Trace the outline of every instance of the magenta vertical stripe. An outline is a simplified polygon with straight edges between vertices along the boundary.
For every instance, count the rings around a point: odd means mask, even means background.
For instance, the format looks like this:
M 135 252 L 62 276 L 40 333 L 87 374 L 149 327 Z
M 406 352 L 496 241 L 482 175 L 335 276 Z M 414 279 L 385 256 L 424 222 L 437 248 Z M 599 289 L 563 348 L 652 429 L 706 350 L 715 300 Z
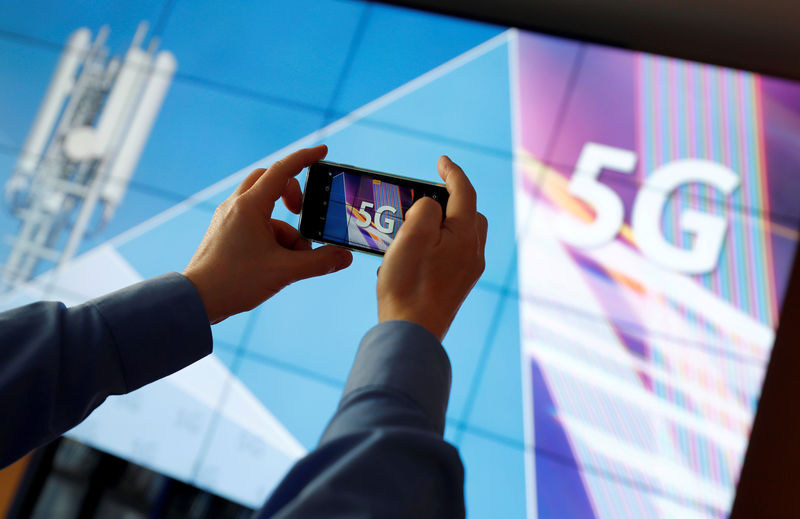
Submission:
M 736 106 L 738 111 L 740 124 L 737 131 L 741 147 L 740 160 L 747 191 L 743 192 L 741 197 L 746 203 L 750 200 L 761 201 L 758 178 L 761 172 L 751 168 L 752 161 L 747 157 L 751 153 L 757 153 L 755 149 L 756 143 L 749 142 L 748 136 L 745 132 L 745 126 L 754 123 L 746 118 L 744 107 L 751 100 L 744 94 L 748 90 L 747 86 L 751 80 L 744 72 L 735 72 L 736 95 L 737 99 Z M 763 283 L 765 273 L 758 269 L 760 265 L 754 260 L 757 254 L 763 257 L 764 250 L 758 250 L 754 244 L 753 234 L 761 232 L 760 226 L 747 225 L 743 228 L 745 240 L 745 257 L 747 261 L 747 268 L 745 272 L 748 306 L 749 313 L 756 316 L 761 322 L 769 322 L 764 314 L 762 305 L 760 300 L 763 294 L 769 293 L 771 289 L 770 282 Z M 755 284 L 757 283 L 764 287 L 760 290 Z M 756 275 L 747 275 L 753 271 Z
M 722 73 L 723 79 L 722 85 L 725 102 L 724 116 L 726 123 L 727 134 L 725 141 L 727 145 L 726 154 L 726 164 L 740 176 L 740 182 L 739 193 L 746 189 L 748 184 L 745 166 L 741 160 L 742 144 L 739 140 L 739 131 L 744 123 L 739 116 L 736 95 L 736 85 L 734 72 L 725 69 Z M 750 301 L 747 298 L 747 281 L 750 261 L 743 241 L 747 233 L 747 225 L 745 219 L 738 215 L 738 217 L 729 217 L 729 225 L 730 249 L 732 253 L 729 259 L 731 283 L 733 288 L 732 301 L 736 307 L 748 311 Z M 729 113 L 734 114 L 733 121 L 727 118 Z M 726 210 L 724 214 L 733 216 L 731 210 Z
M 647 59 L 645 54 L 636 53 L 633 58 L 634 68 L 635 123 L 636 127 L 635 134 L 635 149 L 638 154 L 637 169 L 635 173 L 637 181 L 641 186 L 645 177 L 645 165 L 642 155 L 645 150 L 645 141 L 643 128 L 645 115 L 646 111 L 643 105 L 644 94 L 643 89 L 643 61 Z
M 697 109 L 695 95 L 695 73 L 697 65 L 689 63 L 684 64 L 685 74 L 685 89 L 687 93 L 685 97 L 686 101 L 687 125 L 686 131 L 687 137 L 687 146 L 689 157 L 697 157 L 697 148 L 696 144 L 697 138 L 697 122 L 696 113 Z
M 707 159 L 713 159 L 712 132 L 712 96 L 711 92 L 710 67 L 704 66 L 698 66 L 698 71 L 702 104 L 701 112 L 702 124 L 702 149 L 700 152 L 700 156 Z M 715 270 L 709 277 L 709 282 L 711 286 L 711 290 L 716 294 L 720 294 L 720 287 L 719 270 Z M 709 205 L 707 198 L 698 201 L 700 206 L 707 210 Z M 703 188 L 697 188 L 701 196 L 707 194 L 707 190 Z
M 668 155 L 663 162 L 671 161 L 678 158 L 678 144 L 680 137 L 677 126 L 677 82 L 676 65 L 675 60 L 665 58 L 666 64 L 665 70 L 667 90 L 665 98 L 667 103 L 663 106 L 664 112 L 664 116 L 668 123 L 667 130 L 668 141 L 664 144 L 668 149 Z M 673 239 L 679 247 L 683 247 L 683 234 L 679 222 L 679 217 L 682 204 L 679 197 L 677 197 L 673 205 L 672 218 L 674 233 Z M 681 310 L 682 315 L 686 316 L 685 310 Z
M 649 175 L 653 168 L 657 165 L 662 163 L 663 159 L 662 147 L 663 139 L 662 131 L 663 125 L 660 110 L 662 92 L 661 85 L 661 68 L 659 58 L 653 58 L 653 76 L 652 86 L 653 92 L 652 97 L 654 105 L 653 113 L 653 117 L 651 129 L 653 133 L 653 159 L 651 163 L 651 169 L 645 174 Z

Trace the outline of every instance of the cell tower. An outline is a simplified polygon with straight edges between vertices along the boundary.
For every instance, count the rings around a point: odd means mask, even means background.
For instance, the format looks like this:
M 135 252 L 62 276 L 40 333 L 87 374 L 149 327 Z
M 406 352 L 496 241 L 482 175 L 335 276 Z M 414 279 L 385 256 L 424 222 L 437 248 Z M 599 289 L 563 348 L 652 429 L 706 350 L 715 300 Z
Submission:
M 144 48 L 148 24 L 142 21 L 124 58 L 111 57 L 105 43 L 109 33 L 108 27 L 101 27 L 93 42 L 91 32 L 86 28 L 80 28 L 70 35 L 6 188 L 6 196 L 14 214 L 21 220 L 18 234 L 10 238 L 12 248 L 0 276 L 0 293 L 32 279 L 42 261 L 60 266 L 74 256 L 90 225 L 102 226 L 111 218 L 122 200 L 170 84 L 177 64 L 174 55 L 167 51 L 156 52 L 159 41 L 153 37 Z

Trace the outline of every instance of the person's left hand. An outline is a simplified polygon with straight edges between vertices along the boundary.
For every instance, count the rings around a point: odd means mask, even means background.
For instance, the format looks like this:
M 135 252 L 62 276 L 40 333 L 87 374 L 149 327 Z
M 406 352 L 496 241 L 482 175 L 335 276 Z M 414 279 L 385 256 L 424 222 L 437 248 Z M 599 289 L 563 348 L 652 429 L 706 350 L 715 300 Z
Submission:
M 252 309 L 288 285 L 298 280 L 330 273 L 346 268 L 353 260 L 349 251 L 333 246 L 325 246 L 315 249 L 287 222 L 270 218 L 276 201 L 281 198 L 288 209 L 296 214 L 300 212 L 302 195 L 299 183 L 295 177 L 304 168 L 324 158 L 328 147 L 322 146 L 300 150 L 273 164 L 268 170 L 256 168 L 216 210 L 203 240 L 183 273 L 196 287 L 204 304 L 211 323 L 217 323 L 234 314 Z

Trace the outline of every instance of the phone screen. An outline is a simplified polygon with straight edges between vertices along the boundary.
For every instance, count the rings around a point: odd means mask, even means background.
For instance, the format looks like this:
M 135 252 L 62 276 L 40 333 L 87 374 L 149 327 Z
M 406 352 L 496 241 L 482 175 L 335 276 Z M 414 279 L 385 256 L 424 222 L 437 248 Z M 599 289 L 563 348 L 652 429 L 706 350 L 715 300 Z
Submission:
M 373 177 L 334 170 L 330 188 L 330 194 L 323 233 L 324 239 L 352 246 L 361 247 L 383 252 L 387 250 L 400 228 L 407 210 L 411 207 L 415 199 L 415 191 L 413 187 L 399 185 Z

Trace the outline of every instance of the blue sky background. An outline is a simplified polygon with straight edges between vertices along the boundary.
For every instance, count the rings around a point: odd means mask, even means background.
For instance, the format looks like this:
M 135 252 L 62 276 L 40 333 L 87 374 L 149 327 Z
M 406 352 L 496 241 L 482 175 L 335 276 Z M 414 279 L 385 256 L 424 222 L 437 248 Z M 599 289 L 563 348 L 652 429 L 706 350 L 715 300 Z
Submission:
M 162 39 L 161 48 L 172 51 L 178 59 L 178 71 L 137 168 L 134 181 L 119 212 L 99 240 L 112 236 L 151 216 L 250 163 L 286 145 L 501 32 L 501 28 L 386 6 L 359 2 L 309 0 L 288 2 L 195 2 L 179 1 L 115 2 L 112 6 L 97 2 L 8 1 L 0 5 L 0 156 L 12 164 L 21 147 L 69 33 L 84 25 L 95 33 L 104 23 L 111 27 L 109 43 L 112 52 L 124 53 L 140 20 L 150 20 L 152 33 L 158 31 Z M 0 180 L 5 181 L 13 166 L 0 168 Z M 0 220 L 4 234 L 12 223 Z M 0 249 L 0 260 L 8 251 Z
M 161 38 L 161 47 L 177 55 L 178 70 L 122 205 L 108 227 L 83 242 L 82 251 L 98 245 L 236 171 L 503 32 L 502 28 L 382 5 L 352 1 L 232 2 L 152 0 L 129 3 L 16 1 L 0 3 L 0 184 L 9 177 L 66 39 L 78 27 L 87 26 L 94 33 L 105 23 L 111 27 L 109 45 L 113 53 L 124 53 L 139 21 L 151 21 L 151 34 Z M 431 180 L 436 179 L 435 160 L 446 152 L 469 171 L 479 193 L 481 209 L 493 223 L 487 248 L 487 271 L 455 322 L 445 344 L 453 363 L 454 380 L 446 436 L 461 448 L 465 463 L 468 506 L 473 517 L 518 517 L 524 513 L 524 481 L 517 303 L 513 296 L 515 277 L 507 47 L 503 45 L 478 60 L 397 101 L 326 140 L 331 149 L 329 159 Z M 312 447 L 332 413 L 360 337 L 375 321 L 374 284 L 378 259 L 359 254 L 352 268 L 336 275 L 291 287 L 253 313 L 233 318 L 214 328 L 216 349 L 223 360 L 305 446 Z M 221 195 L 120 248 L 121 252 L 144 277 L 182 268 L 195 248 Z M 317 325 L 300 333 L 286 323 L 305 312 L 317 315 Z M 343 298 L 366 301 L 361 312 L 349 313 L 345 322 L 337 311 Z M 6 208 L 0 211 L 0 235 L 14 235 L 17 224 Z M 336 345 L 320 344 L 322 336 L 337 336 Z M 1 243 L 0 262 L 8 255 L 8 245 Z M 214 443 L 209 451 L 225 453 Z

